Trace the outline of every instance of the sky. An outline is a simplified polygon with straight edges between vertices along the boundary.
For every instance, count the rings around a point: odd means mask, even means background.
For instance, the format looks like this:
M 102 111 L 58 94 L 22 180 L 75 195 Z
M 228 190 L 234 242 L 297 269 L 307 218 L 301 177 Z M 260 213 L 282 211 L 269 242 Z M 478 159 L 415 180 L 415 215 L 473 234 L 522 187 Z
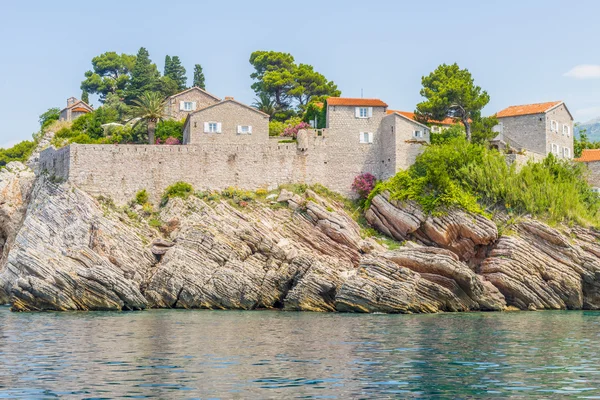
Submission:
M 464 0 L 460 2 L 383 0 L 375 1 L 334 0 L 274 1 L 201 1 L 105 0 L 98 2 L 83 1 L 70 8 L 51 1 L 0 1 L 0 147 L 7 147 L 26 139 L 39 129 L 38 116 L 51 107 L 65 108 L 68 97 L 81 95 L 80 85 L 93 57 L 108 51 L 136 54 L 140 47 L 145 46 L 162 72 L 165 55 L 179 56 L 188 72 L 188 85 L 192 82 L 193 65 L 198 63 L 203 66 L 208 91 L 220 97 L 231 96 L 250 105 L 254 99 L 249 58 L 254 50 L 273 50 L 291 53 L 298 63 L 307 63 L 336 83 L 345 97 L 381 98 L 393 109 L 412 111 L 420 100 L 421 78 L 443 63 L 457 63 L 471 72 L 477 84 L 490 94 L 491 100 L 483 114 L 489 115 L 511 105 L 564 100 L 577 121 L 582 122 L 600 116 L 600 54 L 595 47 L 600 34 L 600 24 L 593 23 L 588 17 L 600 15 L 600 1 L 517 0 L 489 1 Z M 99 106 L 98 100 L 91 96 L 92 105 Z

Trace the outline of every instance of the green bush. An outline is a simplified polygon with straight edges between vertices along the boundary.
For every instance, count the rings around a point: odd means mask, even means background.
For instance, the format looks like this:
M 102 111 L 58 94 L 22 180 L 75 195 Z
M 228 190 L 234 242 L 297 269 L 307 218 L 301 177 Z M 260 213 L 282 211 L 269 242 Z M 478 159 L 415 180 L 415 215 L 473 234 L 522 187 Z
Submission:
M 144 189 L 140 191 L 139 191 L 136 193 L 135 202 L 140 205 L 143 205 L 149 202 L 149 196 L 146 190 Z
M 592 191 L 585 179 L 585 168 L 579 164 L 564 160 L 558 160 L 550 154 L 542 163 L 528 163 L 518 171 L 514 165 L 508 166 L 503 155 L 482 145 L 468 143 L 464 138 L 458 137 L 449 140 L 441 144 L 428 146 L 408 170 L 402 171 L 387 181 L 377 185 L 369 197 L 368 205 L 375 194 L 387 189 L 395 200 L 414 200 L 421 205 L 425 211 L 435 213 L 442 212 L 451 207 L 458 206 L 468 211 L 483 214 L 485 209 L 504 209 L 510 213 L 529 214 L 553 222 L 579 223 L 597 225 L 600 206 L 600 198 Z
M 168 199 L 176 197 L 185 199 L 189 197 L 193 192 L 193 187 L 189 183 L 183 182 L 177 182 L 167 188 L 163 196 L 163 200 L 162 202 L 164 206 L 168 200 Z
M 157 123 L 155 134 L 156 139 L 160 139 L 163 143 L 167 138 L 172 137 L 178 139 L 181 144 L 183 141 L 183 132 L 184 120 L 180 121 L 172 120 L 162 120 Z
M 36 144 L 34 141 L 23 141 L 10 148 L 4 149 L 0 147 L 0 168 L 12 161 L 16 161 L 25 162 L 29 157 L 35 148 Z

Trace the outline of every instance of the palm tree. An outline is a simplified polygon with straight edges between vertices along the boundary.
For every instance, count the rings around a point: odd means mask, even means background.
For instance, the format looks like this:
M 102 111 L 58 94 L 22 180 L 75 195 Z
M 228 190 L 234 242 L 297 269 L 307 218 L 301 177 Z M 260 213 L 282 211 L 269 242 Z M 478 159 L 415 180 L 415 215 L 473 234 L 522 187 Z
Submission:
M 160 93 L 154 92 L 145 92 L 141 97 L 133 101 L 134 105 L 132 111 L 134 117 L 140 118 L 140 121 L 147 121 L 148 137 L 149 144 L 154 144 L 154 139 L 157 122 L 165 116 L 165 101 Z
M 257 109 L 267 114 L 271 117 L 275 114 L 277 110 L 275 104 L 275 102 L 268 93 L 260 93 L 259 98 L 254 101 L 253 106 Z

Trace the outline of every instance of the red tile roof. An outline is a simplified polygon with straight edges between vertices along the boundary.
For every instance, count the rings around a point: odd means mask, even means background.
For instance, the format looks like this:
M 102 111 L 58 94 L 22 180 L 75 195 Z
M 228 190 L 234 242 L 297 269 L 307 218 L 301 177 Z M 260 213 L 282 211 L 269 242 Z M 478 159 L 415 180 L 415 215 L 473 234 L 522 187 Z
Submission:
M 452 118 L 448 117 L 441 121 L 431 120 L 429 120 L 428 123 L 436 125 L 452 125 L 460 121 L 457 121 L 459 120 Z M 413 120 L 417 121 L 415 113 L 411 112 L 402 111 L 396 110 L 387 110 L 387 114 L 390 114 L 397 113 L 406 117 Z
M 574 161 L 585 162 L 600 161 L 600 149 L 584 149 L 580 158 L 574 159 Z
M 327 104 L 335 106 L 335 105 L 346 106 L 360 106 L 383 107 L 389 106 L 384 102 L 379 99 L 352 98 L 330 97 L 327 100 Z
M 556 101 L 552 102 L 523 105 L 511 106 L 497 113 L 496 115 L 498 118 L 515 116 L 536 114 L 543 113 L 558 105 L 562 103 L 562 101 Z

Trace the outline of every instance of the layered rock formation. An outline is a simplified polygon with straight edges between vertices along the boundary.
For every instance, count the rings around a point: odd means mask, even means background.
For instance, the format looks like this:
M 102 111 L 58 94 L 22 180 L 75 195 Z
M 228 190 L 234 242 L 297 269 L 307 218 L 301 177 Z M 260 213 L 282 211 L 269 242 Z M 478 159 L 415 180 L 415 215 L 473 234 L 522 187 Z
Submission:
M 392 201 L 386 193 L 375 197 L 366 215 L 372 226 L 405 244 L 392 251 L 373 239 L 363 238 L 359 226 L 340 205 L 309 190 L 302 195 L 282 190 L 276 199 L 237 204 L 227 199 L 212 200 L 191 196 L 186 200 L 172 199 L 153 216 L 129 209 L 119 209 L 72 186 L 50 182 L 41 177 L 34 185 L 25 218 L 21 217 L 4 266 L 0 270 L 0 291 L 16 311 L 45 310 L 138 310 L 148 308 L 273 309 L 315 311 L 385 312 L 394 313 L 486 310 L 502 310 L 509 306 L 525 309 L 600 308 L 600 234 L 582 227 L 561 231 L 527 218 L 513 226 L 509 234 L 499 234 L 495 222 L 457 210 L 438 217 L 425 216 L 415 204 Z M 162 223 L 159 229 L 149 226 L 150 219 Z

